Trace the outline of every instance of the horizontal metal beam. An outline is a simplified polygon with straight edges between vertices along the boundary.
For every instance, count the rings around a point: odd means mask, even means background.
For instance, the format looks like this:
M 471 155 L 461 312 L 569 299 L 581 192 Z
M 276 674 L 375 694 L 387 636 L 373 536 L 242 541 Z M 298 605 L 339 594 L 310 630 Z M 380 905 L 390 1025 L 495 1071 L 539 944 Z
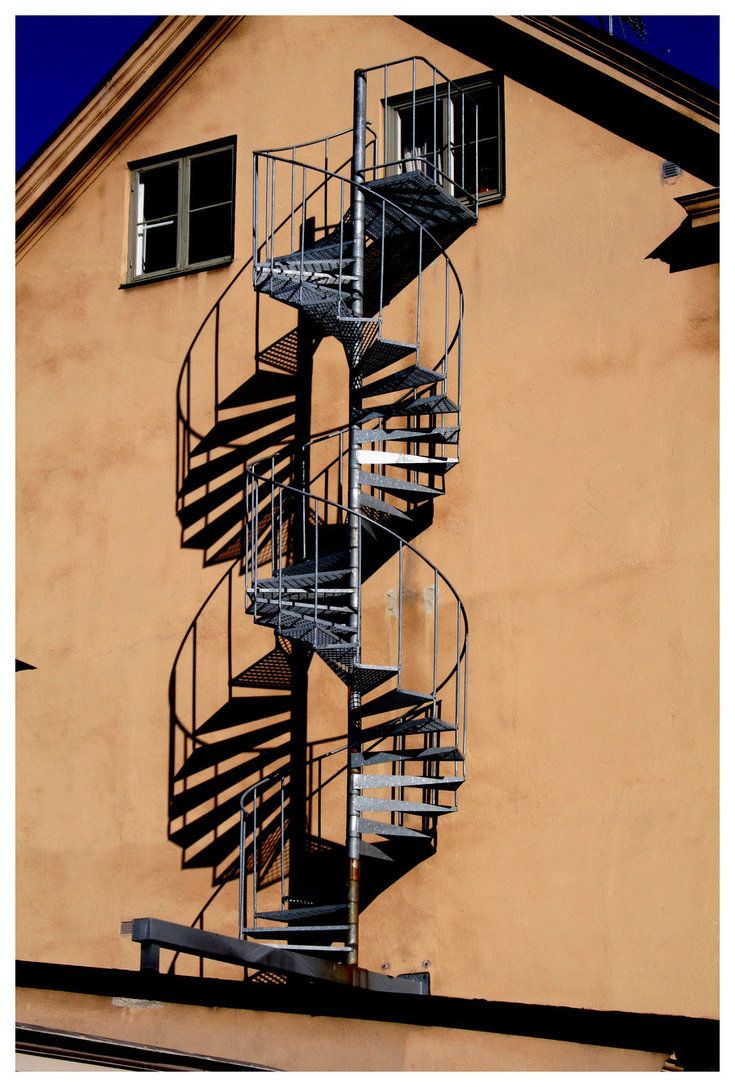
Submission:
M 368 990 L 428 996 L 427 976 L 391 977 L 361 968 L 340 964 L 281 948 L 262 946 L 222 934 L 148 917 L 126 922 L 121 927 L 125 933 L 129 932 L 133 941 L 141 944 L 148 963 L 150 948 L 161 948 L 252 968 L 264 969 Z

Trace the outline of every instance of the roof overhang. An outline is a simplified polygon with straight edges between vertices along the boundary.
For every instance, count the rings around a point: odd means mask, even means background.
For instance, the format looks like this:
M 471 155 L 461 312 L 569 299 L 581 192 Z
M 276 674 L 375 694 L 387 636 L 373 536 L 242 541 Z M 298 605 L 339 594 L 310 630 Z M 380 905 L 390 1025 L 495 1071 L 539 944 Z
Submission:
M 715 89 L 574 18 L 550 16 L 411 16 L 402 18 L 412 26 L 472 58 L 601 125 L 628 140 L 676 164 L 712 185 L 719 183 L 719 98 Z

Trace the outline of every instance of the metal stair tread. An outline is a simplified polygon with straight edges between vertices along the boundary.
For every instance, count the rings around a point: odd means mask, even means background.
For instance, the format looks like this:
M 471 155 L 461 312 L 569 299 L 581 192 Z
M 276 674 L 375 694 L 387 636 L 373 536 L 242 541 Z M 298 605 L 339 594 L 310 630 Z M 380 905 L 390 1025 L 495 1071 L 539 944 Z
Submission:
M 388 680 L 398 675 L 400 670 L 396 667 L 390 666 L 367 665 L 360 663 L 353 668 L 352 675 L 352 684 L 363 694 L 369 692 Z
M 458 458 L 434 457 L 411 453 L 376 450 L 357 450 L 357 460 L 360 465 L 370 464 L 379 465 L 383 464 L 406 468 L 415 471 L 422 471 L 439 474 L 458 463 Z
M 356 714 L 362 717 L 410 706 L 417 705 L 432 701 L 432 694 L 427 695 L 417 692 L 406 691 L 396 688 L 362 704 Z
M 348 625 L 334 622 L 320 615 L 315 616 L 307 612 L 293 611 L 282 603 L 279 607 L 278 601 L 262 602 L 258 604 L 258 616 L 284 618 L 293 620 L 293 623 L 303 623 L 307 622 L 322 629 L 326 629 L 353 634 L 353 629 Z M 248 609 L 248 613 L 252 614 L 252 610 Z
M 409 214 L 415 215 L 411 207 L 403 207 L 401 200 L 408 196 L 418 197 L 435 216 L 440 212 L 446 217 L 458 224 L 465 224 L 469 227 L 476 222 L 475 214 L 449 194 L 420 170 L 408 170 L 400 174 L 396 174 L 370 181 L 365 185 L 367 189 L 379 196 L 384 192 L 387 197 Z
M 339 955 L 346 954 L 350 949 L 346 946 L 335 947 L 327 944 L 298 944 L 287 942 L 289 943 L 265 943 L 263 947 L 271 947 L 276 950 L 289 951 L 294 951 L 306 953 L 317 953 L 321 956 L 328 955 Z M 256 939 L 257 937 L 250 935 L 249 939 Z
M 459 427 L 440 427 L 424 429 L 416 428 L 401 428 L 391 429 L 376 427 L 365 429 L 358 429 L 355 434 L 356 440 L 359 444 L 370 443 L 380 441 L 395 441 L 408 442 L 456 444 L 459 438 Z
M 365 742 L 374 739 L 405 735 L 433 734 L 445 732 L 457 732 L 457 726 L 438 718 L 430 717 L 407 718 L 401 717 L 392 721 L 371 726 L 360 731 L 361 739 Z
M 320 934 L 344 932 L 349 931 L 349 925 L 344 924 L 336 925 L 296 925 L 283 928 L 259 927 L 250 927 L 243 930 L 243 934 L 267 939 L 280 938 L 286 939 L 293 934 L 302 934 L 309 933 Z
M 446 373 L 434 371 L 415 365 L 393 373 L 361 387 L 360 394 L 363 399 L 373 396 L 436 384 L 446 379 Z
M 360 498 L 360 503 L 361 507 L 368 508 L 383 513 L 401 520 L 411 522 L 411 518 L 408 513 L 398 509 L 390 504 L 383 501 L 375 496 L 361 491 Z
M 363 485 L 391 493 L 407 498 L 414 494 L 421 498 L 435 498 L 445 493 L 437 488 L 430 487 L 424 484 L 419 484 L 405 479 L 381 475 L 377 473 L 359 471 L 359 481 Z
M 264 920 L 281 921 L 288 921 L 327 915 L 347 910 L 348 903 L 329 905 L 315 905 L 269 911 L 260 911 L 255 914 L 256 918 Z
M 436 748 L 406 749 L 399 751 L 372 750 L 366 753 L 352 756 L 353 765 L 357 767 L 374 765 L 389 762 L 430 761 L 463 761 L 463 756 L 457 747 L 444 748 L 438 747 Z
M 459 413 L 459 408 L 447 395 L 437 395 L 429 397 L 419 397 L 412 400 L 399 401 L 384 405 L 362 409 L 359 413 L 359 419 L 362 424 L 372 419 L 382 419 L 406 417 L 410 415 L 433 414 L 441 415 Z
M 398 812 L 406 814 L 424 814 L 440 816 L 455 811 L 456 807 L 409 800 L 400 800 L 389 798 L 383 798 L 360 795 L 355 798 L 355 809 L 360 812 L 373 811 Z
M 368 833 L 382 835 L 388 837 L 402 837 L 425 840 L 431 840 L 431 835 L 426 833 L 402 826 L 398 824 L 392 824 L 384 823 L 378 820 L 366 819 L 362 817 L 358 819 L 358 829 L 361 834 Z
M 356 788 L 361 791 L 368 789 L 396 788 L 451 789 L 459 788 L 464 782 L 464 777 L 435 777 L 412 775 L 369 774 L 359 773 L 354 777 Z
M 354 374 L 363 378 L 372 374 L 406 357 L 417 349 L 417 344 L 380 338 L 373 343 L 364 354 L 359 364 L 354 370 Z

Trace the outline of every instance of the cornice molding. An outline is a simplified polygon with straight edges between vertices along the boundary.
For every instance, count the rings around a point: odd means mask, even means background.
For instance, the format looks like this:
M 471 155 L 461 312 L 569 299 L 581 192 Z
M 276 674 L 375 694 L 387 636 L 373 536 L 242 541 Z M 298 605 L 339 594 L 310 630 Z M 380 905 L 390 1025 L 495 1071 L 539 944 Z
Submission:
M 495 16 L 497 20 L 524 30 L 584 62 L 592 64 L 614 79 L 686 116 L 696 120 L 713 131 L 719 131 L 719 101 L 717 96 L 707 93 L 706 85 L 692 79 L 668 65 L 664 67 L 649 62 L 645 56 L 636 56 L 630 48 L 606 36 L 602 38 L 590 27 L 581 27 L 562 16 Z
M 107 160 L 171 95 L 211 53 L 244 17 L 240 16 L 167 16 L 161 20 L 133 53 L 19 176 L 16 188 L 17 257 L 21 256 L 87 186 Z

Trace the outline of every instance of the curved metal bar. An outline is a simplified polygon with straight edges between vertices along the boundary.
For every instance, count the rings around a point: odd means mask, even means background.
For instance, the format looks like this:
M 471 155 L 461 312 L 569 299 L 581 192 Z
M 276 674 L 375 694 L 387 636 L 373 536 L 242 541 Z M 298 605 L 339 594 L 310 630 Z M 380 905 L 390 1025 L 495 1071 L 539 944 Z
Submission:
M 272 152 L 275 153 L 288 150 L 294 150 L 309 146 L 313 146 L 331 141 L 345 135 L 353 133 L 353 127 L 351 126 L 332 134 L 301 143 L 285 145 L 278 148 L 256 150 L 252 153 L 258 155 Z M 377 138 L 369 122 L 366 125 L 366 131 L 370 133 L 373 137 Z
M 348 514 L 352 513 L 374 530 L 376 529 L 392 537 L 413 553 L 436 573 L 452 594 L 460 607 L 464 623 L 466 635 L 469 629 L 466 612 L 462 600 L 453 585 L 437 566 L 421 552 L 397 533 L 363 514 L 339 503 L 319 497 L 259 473 L 254 470 L 263 460 L 250 463 L 246 468 L 247 474 L 253 478 L 271 486 L 275 486 L 302 497 L 306 496 L 311 501 L 324 504 Z

